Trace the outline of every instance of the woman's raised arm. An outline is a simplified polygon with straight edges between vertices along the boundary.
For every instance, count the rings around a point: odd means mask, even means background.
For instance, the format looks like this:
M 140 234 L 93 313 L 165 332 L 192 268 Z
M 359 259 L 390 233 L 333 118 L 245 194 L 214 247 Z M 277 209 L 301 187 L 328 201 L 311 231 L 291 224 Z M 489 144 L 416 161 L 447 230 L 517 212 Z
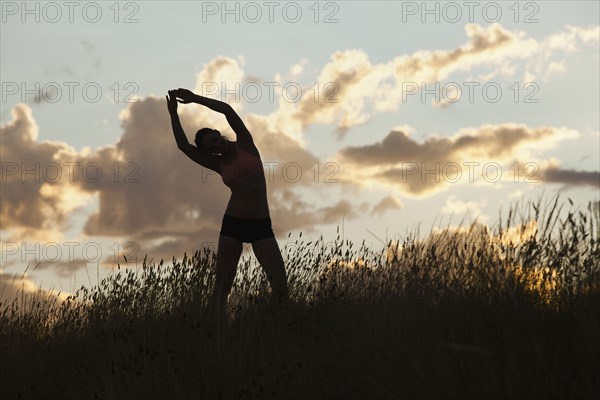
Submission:
M 178 148 L 181 149 L 189 144 L 188 140 L 182 127 L 177 113 L 177 100 L 173 91 L 169 91 L 166 97 L 168 110 L 171 117 L 171 122 L 172 128 L 177 144 Z
M 171 119 L 172 127 L 178 148 L 190 158 L 197 163 L 218 173 L 220 173 L 220 156 L 205 153 L 194 145 L 190 144 L 181 125 L 177 112 L 177 101 L 174 92 L 169 90 L 169 94 L 167 97 L 167 104 Z
M 225 115 L 228 122 L 236 134 L 238 140 L 244 141 L 249 143 L 253 143 L 252 137 L 242 120 L 232 107 L 229 104 L 219 100 L 209 98 L 195 94 L 189 90 L 181 88 L 172 92 L 183 101 L 180 101 L 185 104 L 191 102 L 206 106 L 212 110 L 221 113 Z

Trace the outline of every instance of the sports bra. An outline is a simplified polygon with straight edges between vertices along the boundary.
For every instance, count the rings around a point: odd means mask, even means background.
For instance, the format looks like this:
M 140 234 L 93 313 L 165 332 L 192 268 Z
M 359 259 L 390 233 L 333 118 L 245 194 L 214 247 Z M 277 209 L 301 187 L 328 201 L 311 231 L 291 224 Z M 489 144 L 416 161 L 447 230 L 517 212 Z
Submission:
M 236 142 L 232 142 L 235 146 L 235 159 L 229 163 L 224 164 L 222 156 L 220 160 L 221 173 L 223 182 L 230 187 L 244 180 L 250 176 L 260 172 L 264 174 L 264 169 L 260 158 L 241 148 Z

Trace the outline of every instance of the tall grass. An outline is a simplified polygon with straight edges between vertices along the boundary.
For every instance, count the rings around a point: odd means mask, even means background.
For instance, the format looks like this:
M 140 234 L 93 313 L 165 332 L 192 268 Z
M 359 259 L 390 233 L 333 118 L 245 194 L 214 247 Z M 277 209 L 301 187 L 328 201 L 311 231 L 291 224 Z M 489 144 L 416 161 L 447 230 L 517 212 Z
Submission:
M 268 304 L 269 285 L 261 269 L 249 258 L 242 258 L 229 302 L 232 325 L 224 330 L 211 330 L 206 310 L 207 300 L 213 286 L 216 255 L 206 247 L 169 264 L 144 262 L 141 271 L 120 270 L 92 288 L 83 287 L 63 302 L 33 301 L 25 307 L 0 303 L 0 348 L 4 365 L 0 377 L 1 398 L 286 398 L 309 399 L 334 398 L 597 398 L 600 388 L 600 212 L 591 202 L 585 209 L 567 208 L 556 195 L 552 200 L 514 204 L 491 228 L 478 224 L 433 229 L 422 239 L 416 229 L 401 241 L 390 241 L 378 251 L 338 238 L 332 243 L 295 241 L 292 246 L 283 246 L 292 302 L 286 310 L 272 309 Z

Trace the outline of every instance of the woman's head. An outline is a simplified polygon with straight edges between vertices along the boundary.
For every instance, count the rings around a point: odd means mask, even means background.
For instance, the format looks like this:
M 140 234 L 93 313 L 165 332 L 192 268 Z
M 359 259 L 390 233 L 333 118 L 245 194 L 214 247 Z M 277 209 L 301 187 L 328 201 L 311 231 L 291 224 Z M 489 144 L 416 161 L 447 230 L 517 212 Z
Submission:
M 206 151 L 210 153 L 222 153 L 226 152 L 227 148 L 227 144 L 228 138 L 220 134 L 221 133 L 217 130 L 209 128 L 203 128 L 198 130 L 195 137 L 195 143 L 198 148 L 202 150 Z

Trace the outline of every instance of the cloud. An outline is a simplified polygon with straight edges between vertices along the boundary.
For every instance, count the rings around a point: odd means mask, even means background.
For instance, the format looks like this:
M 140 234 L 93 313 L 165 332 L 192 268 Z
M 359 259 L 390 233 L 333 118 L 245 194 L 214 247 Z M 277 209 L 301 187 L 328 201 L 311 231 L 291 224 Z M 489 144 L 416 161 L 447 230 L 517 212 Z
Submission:
M 373 94 L 368 91 L 376 87 L 385 74 L 382 70 L 373 66 L 369 61 L 366 53 L 361 50 L 336 51 L 331 57 L 331 61 L 324 66 L 317 80 L 321 92 L 316 95 L 310 93 L 303 98 L 294 115 L 304 125 L 316 123 L 331 123 L 340 116 L 339 128 L 345 128 L 368 121 L 367 115 L 362 112 L 365 106 L 365 100 Z
M 276 189 L 287 187 L 292 183 L 296 186 L 312 186 L 318 188 L 318 185 L 314 185 L 315 177 L 315 168 L 322 168 L 322 161 L 307 149 L 303 143 L 284 133 L 289 125 L 286 120 L 277 119 L 276 115 L 263 116 L 255 114 L 247 114 L 247 127 L 252 133 L 256 144 L 266 165 L 266 172 L 269 188 Z
M 336 133 L 339 140 L 352 126 L 367 123 L 375 112 L 394 111 L 405 102 L 412 89 L 411 85 L 415 83 L 417 92 L 422 85 L 428 85 L 444 80 L 456 72 L 468 71 L 480 66 L 492 68 L 492 73 L 482 76 L 482 80 L 490 80 L 495 74 L 511 75 L 515 73 L 514 60 L 529 60 L 524 69 L 529 75 L 526 82 L 534 80 L 536 75 L 546 69 L 546 79 L 552 74 L 566 70 L 565 60 L 548 62 L 550 57 L 560 52 L 574 51 L 580 42 L 589 45 L 598 42 L 598 26 L 586 28 L 567 26 L 566 31 L 549 35 L 540 41 L 526 36 L 525 32 L 507 30 L 496 22 L 485 27 L 474 23 L 464 25 L 468 41 L 457 48 L 446 50 L 420 50 L 411 54 L 400 55 L 385 63 L 371 64 L 367 53 L 360 49 L 350 49 L 333 53 L 329 62 L 323 67 L 317 80 L 320 91 L 318 96 L 306 87 L 305 95 L 294 109 L 293 116 L 302 127 L 316 123 L 337 124 Z M 447 106 L 448 102 L 434 106 Z
M 509 200 L 510 199 L 519 199 L 523 197 L 524 193 L 525 192 L 521 190 L 517 190 L 512 192 L 508 195 Z
M 469 41 L 457 49 L 445 51 L 419 51 L 410 55 L 398 56 L 388 63 L 375 65 L 371 64 L 366 53 L 356 49 L 335 52 L 331 57 L 331 61 L 323 68 L 317 80 L 322 87 L 330 83 L 329 91 L 325 91 L 316 102 L 312 93 L 303 98 L 295 115 L 305 125 L 313 123 L 334 123 L 338 118 L 338 137 L 342 137 L 345 131 L 350 127 L 367 122 L 372 114 L 367 109 L 368 105 L 379 111 L 391 111 L 396 109 L 403 92 L 403 82 L 418 82 L 431 83 L 442 79 L 455 70 L 468 68 L 498 58 L 505 56 L 497 51 L 517 41 L 518 37 L 494 23 L 487 30 L 476 24 L 467 24 L 466 31 Z
M 600 188 L 600 171 L 582 171 L 570 169 L 563 169 L 556 165 L 551 165 L 546 168 L 540 170 L 540 180 L 547 183 L 561 183 L 567 186 L 588 186 Z
M 393 195 L 388 195 L 382 199 L 375 205 L 373 207 L 371 211 L 371 215 L 381 215 L 390 210 L 396 209 L 400 209 L 404 208 L 404 204 L 402 203 L 400 199 Z
M 487 204 L 484 200 L 480 201 L 463 201 L 456 198 L 456 196 L 450 196 L 440 211 L 444 214 L 456 215 L 460 217 L 468 217 L 475 221 L 484 222 L 490 218 L 482 212 L 482 208 Z
M 524 69 L 524 82 L 531 82 L 537 79 L 541 75 L 543 80 L 548 80 L 552 74 L 563 72 L 567 70 L 566 60 L 572 58 L 572 54 L 579 50 L 579 44 L 592 45 L 600 40 L 600 26 L 591 26 L 586 28 L 567 25 L 564 31 L 551 34 L 547 36 L 540 41 L 534 41 L 535 44 L 527 58 L 527 62 Z M 558 53 L 569 54 L 568 58 L 552 61 L 551 58 Z
M 305 58 L 303 58 L 297 63 L 292 65 L 289 70 L 287 74 L 287 76 L 291 79 L 296 79 L 301 76 L 304 71 L 304 68 L 306 64 L 308 64 L 309 60 Z
M 554 74 L 560 74 L 566 72 L 567 69 L 566 62 L 563 60 L 559 62 L 550 62 L 548 65 L 546 73 L 544 76 L 544 81 L 548 81 L 550 76 Z
M 63 302 L 71 294 L 66 292 L 59 292 L 55 290 L 45 290 L 40 288 L 36 288 L 35 283 L 31 280 L 27 274 L 16 275 L 6 273 L 0 268 L 0 309 L 4 309 L 10 307 L 13 303 L 20 310 L 32 311 L 34 305 L 39 304 L 40 308 L 36 309 L 36 312 L 41 312 L 41 309 L 50 310 L 55 306 Z
M 276 206 L 271 209 L 271 217 L 273 221 L 273 229 L 278 229 L 282 236 L 294 230 L 301 230 L 308 233 L 312 232 L 316 232 L 316 226 L 323 224 L 329 224 L 341 221 L 343 217 L 349 218 L 355 218 L 359 216 L 354 206 L 349 201 L 342 199 L 332 205 L 312 204 L 303 200 L 300 195 L 289 189 L 284 189 L 274 193 L 275 201 Z
M 406 194 L 415 195 L 426 195 L 446 188 L 448 184 L 486 179 L 503 164 L 516 160 L 534 160 L 534 155 L 558 145 L 561 141 L 578 137 L 578 132 L 570 129 L 543 126 L 534 128 L 521 124 L 487 124 L 479 127 L 462 129 L 450 137 L 432 137 L 420 143 L 410 137 L 408 133 L 397 130 L 391 131 L 381 142 L 360 146 L 349 146 L 341 149 L 336 158 L 344 167 L 341 171 L 352 171 L 352 174 L 345 174 L 341 177 L 343 181 L 361 185 L 374 182 L 379 185 L 390 186 Z M 488 170 L 492 166 L 494 171 Z
M 42 178 L 23 185 L 17 173 L 9 175 L 3 189 L 2 231 L 17 230 L 20 234 L 11 236 L 12 240 L 29 240 L 34 232 L 41 242 L 60 237 L 68 226 L 68 214 L 95 196 L 98 200 L 98 207 L 86 220 L 83 232 L 87 237 L 124 237 L 140 246 L 138 255 L 147 253 L 156 258 L 169 258 L 186 250 L 193 251 L 204 243 L 217 241 L 223 214 L 229 199 L 229 192 L 217 174 L 194 163 L 177 149 L 164 98 L 147 97 L 129 105 L 120 115 L 123 132 L 117 143 L 92 150 L 87 148 L 78 153 L 63 142 L 37 142 L 38 128 L 27 105 L 20 104 L 13 109 L 13 120 L 2 128 L 2 160 L 19 163 L 26 161 L 45 163 L 56 162 L 64 168 L 66 163 L 79 166 L 70 177 L 66 173 L 54 184 Z M 323 182 L 323 162 L 298 141 L 283 133 L 288 127 L 287 121 L 276 116 L 249 114 L 246 122 L 261 153 L 267 177 L 268 196 L 275 233 L 280 236 L 294 229 L 314 230 L 317 225 L 339 221 L 344 216 L 350 218 L 357 215 L 349 201 L 329 202 L 323 197 L 323 202 L 314 204 L 303 201 L 295 189 L 305 188 L 325 192 L 332 187 Z M 227 123 L 224 117 L 204 120 L 198 110 L 205 107 L 191 105 L 186 107 L 180 106 L 179 114 L 183 127 L 190 133 L 203 126 L 212 126 Z M 54 267 L 61 271 L 66 266 L 55 262 Z M 81 166 L 89 166 L 87 175 Z
M 217 177 L 208 175 L 208 170 L 190 160 L 177 148 L 171 128 L 165 100 L 149 97 L 131 105 L 121 114 L 123 133 L 116 145 L 102 148 L 90 154 L 88 160 L 97 164 L 104 171 L 114 170 L 114 164 L 118 163 L 123 170 L 120 178 L 115 180 L 113 174 L 106 174 L 97 182 L 82 179 L 76 182 L 82 190 L 97 193 L 99 200 L 99 209 L 86 221 L 84 233 L 93 236 L 147 236 L 151 232 L 158 232 L 163 228 L 191 234 L 200 228 L 215 227 L 218 222 L 214 215 L 227 203 L 227 192 L 220 187 Z M 182 113 L 181 118 L 188 125 L 194 125 L 188 113 Z M 195 218 L 187 218 L 186 213 L 194 212 Z
M 198 94 L 228 102 L 233 108 L 237 110 L 241 109 L 242 104 L 240 94 L 241 90 L 240 87 L 244 80 L 244 73 L 243 69 L 244 61 L 243 57 L 238 57 L 238 61 L 230 57 L 218 56 L 208 63 L 203 65 L 202 69 L 196 74 L 196 86 L 191 90 Z M 212 112 L 202 107 L 201 113 L 205 117 Z
M 65 143 L 46 141 L 42 143 L 37 142 L 39 128 L 33 118 L 29 105 L 19 104 L 12 109 L 13 120 L 0 127 L 0 157 L 2 161 L 2 207 L 0 211 L 1 229 L 10 233 L 5 239 L 9 241 L 32 240 L 52 241 L 60 238 L 60 231 L 66 227 L 69 213 L 85 204 L 89 198 L 83 192 L 72 186 L 68 185 L 70 165 L 62 162 L 77 157 L 78 153 Z

